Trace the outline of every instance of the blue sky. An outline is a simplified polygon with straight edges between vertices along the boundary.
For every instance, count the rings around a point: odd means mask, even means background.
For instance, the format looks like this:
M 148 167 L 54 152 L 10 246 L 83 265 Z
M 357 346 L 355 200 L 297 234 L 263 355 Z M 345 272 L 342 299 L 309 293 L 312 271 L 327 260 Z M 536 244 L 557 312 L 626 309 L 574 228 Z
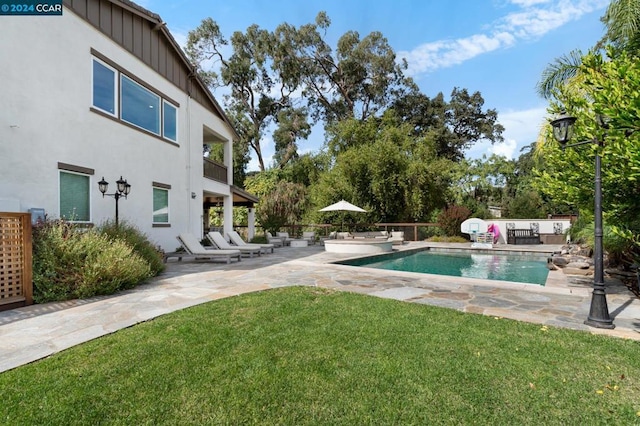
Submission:
M 517 159 L 521 148 L 536 140 L 540 126 L 544 119 L 547 103 L 536 94 L 535 87 L 545 67 L 556 58 L 577 48 L 586 51 L 602 37 L 604 28 L 600 20 L 610 0 L 317 0 L 234 0 L 230 2 L 213 2 L 209 0 L 137 0 L 140 5 L 160 15 L 178 42 L 183 44 L 189 31 L 196 28 L 204 18 L 210 17 L 217 22 L 227 39 L 235 31 L 245 31 L 252 23 L 269 30 L 284 22 L 297 26 L 312 22 L 319 11 L 326 11 L 332 22 L 327 37 L 333 47 L 339 37 L 349 30 L 357 31 L 362 38 L 373 31 L 380 31 L 388 40 L 398 57 L 405 57 L 409 63 L 409 72 L 423 93 L 432 97 L 441 91 L 448 100 L 453 87 L 465 88 L 472 92 L 479 91 L 485 100 L 485 108 L 497 109 L 499 122 L 505 127 L 505 144 L 491 146 L 487 143 L 480 143 L 467 152 L 467 157 L 474 158 L 493 153 Z M 317 151 L 323 143 L 322 128 L 315 127 L 312 136 L 299 144 L 300 152 Z M 268 135 L 263 148 L 266 159 L 273 152 Z M 255 159 L 248 168 L 257 169 Z

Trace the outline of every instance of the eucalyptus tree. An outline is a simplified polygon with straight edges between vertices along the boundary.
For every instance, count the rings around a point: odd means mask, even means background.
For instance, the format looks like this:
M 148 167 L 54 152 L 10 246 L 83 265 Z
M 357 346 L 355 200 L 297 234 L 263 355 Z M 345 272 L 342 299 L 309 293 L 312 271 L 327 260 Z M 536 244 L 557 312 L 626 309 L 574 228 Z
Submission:
M 274 61 L 279 69 L 283 70 L 291 80 L 301 83 L 302 95 L 307 101 L 314 118 L 329 124 L 346 119 L 353 118 L 363 121 L 372 116 L 378 115 L 392 104 L 394 100 L 411 91 L 416 91 L 417 87 L 410 78 L 405 77 L 403 72 L 407 67 L 406 60 L 398 61 L 394 51 L 384 36 L 379 32 L 372 32 L 361 39 L 359 32 L 349 30 L 339 38 L 335 50 L 330 46 L 325 37 L 331 21 L 325 12 L 321 12 L 316 16 L 315 23 L 303 25 L 298 28 L 286 23 L 277 27 L 273 36 L 277 40 Z
M 234 32 L 230 40 L 232 54 L 226 59 L 225 50 L 229 43 L 222 35 L 218 24 L 210 18 L 203 20 L 200 26 L 189 33 L 186 52 L 202 77 L 213 88 L 228 86 L 232 91 L 225 99 L 227 107 L 246 116 L 246 120 L 240 122 L 251 124 L 242 135 L 257 157 L 260 170 L 265 170 L 266 166 L 260 145 L 270 125 L 275 124 L 274 138 L 277 166 L 282 167 L 297 155 L 297 142 L 309 136 L 312 124 L 321 119 L 326 125 L 352 117 L 361 120 L 381 114 L 396 99 L 408 93 L 417 91 L 417 86 L 402 73 L 408 67 L 405 61 L 398 62 L 394 51 L 380 32 L 373 32 L 363 38 L 355 31 L 349 31 L 340 37 L 334 50 L 324 38 L 331 22 L 325 12 L 319 12 L 314 23 L 296 27 L 283 22 L 272 33 L 253 24 L 244 32 Z M 220 68 L 218 73 L 213 69 L 212 64 Z
M 265 163 L 262 152 L 261 142 L 267 128 L 282 111 L 295 109 L 291 96 L 298 88 L 297 82 L 286 78 L 278 69 L 273 67 L 271 59 L 275 42 L 272 33 L 252 24 L 244 33 L 239 31 L 234 32 L 230 40 L 232 53 L 227 59 L 224 52 L 229 42 L 223 36 L 217 23 L 210 18 L 206 18 L 197 29 L 189 32 L 185 51 L 201 76 L 213 89 L 226 85 L 232 92 L 225 96 L 227 109 L 232 111 L 237 123 L 241 125 L 243 130 L 241 134 L 244 143 L 250 147 L 256 155 L 260 170 L 265 170 Z M 304 115 L 304 110 L 298 110 L 294 113 L 289 111 L 288 115 Z M 295 136 L 304 136 L 304 132 L 297 132 Z M 219 71 L 214 70 L 219 66 Z

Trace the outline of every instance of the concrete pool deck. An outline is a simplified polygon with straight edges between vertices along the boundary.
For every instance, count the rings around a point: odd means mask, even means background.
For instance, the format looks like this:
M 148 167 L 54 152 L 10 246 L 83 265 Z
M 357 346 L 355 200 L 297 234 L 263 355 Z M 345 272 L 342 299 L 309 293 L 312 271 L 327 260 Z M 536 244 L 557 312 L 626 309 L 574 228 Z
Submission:
M 624 286 L 607 281 L 607 302 L 616 328 L 612 330 L 595 329 L 582 324 L 589 312 L 591 289 L 589 285 L 571 283 L 561 271 L 551 271 L 546 286 L 392 271 L 332 264 L 331 262 L 353 257 L 349 254 L 327 253 L 320 244 L 302 248 L 278 248 L 274 253 L 227 264 L 198 261 L 170 261 L 165 272 L 148 283 L 113 296 L 38 305 L 0 312 L 0 372 L 20 366 L 90 340 L 177 310 L 219 299 L 257 291 L 294 285 L 315 286 L 342 291 L 348 291 L 414 303 L 433 305 L 474 313 L 584 331 L 618 337 L 640 340 L 640 300 Z M 513 246 L 497 245 L 494 250 L 551 252 L 560 248 L 552 245 L 528 246 Z M 405 250 L 427 247 L 450 248 L 470 248 L 470 244 L 409 243 L 395 248 Z

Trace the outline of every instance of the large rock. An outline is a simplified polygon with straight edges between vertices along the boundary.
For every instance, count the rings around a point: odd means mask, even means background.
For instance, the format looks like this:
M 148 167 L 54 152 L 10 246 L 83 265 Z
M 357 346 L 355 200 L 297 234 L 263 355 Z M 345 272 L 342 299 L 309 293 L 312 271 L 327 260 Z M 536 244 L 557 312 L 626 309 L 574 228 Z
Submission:
M 565 268 L 585 269 L 589 269 L 591 266 L 591 264 L 587 262 L 575 261 L 568 263 Z
M 569 263 L 568 259 L 562 256 L 557 256 L 555 255 L 550 258 L 548 263 L 551 263 L 559 267 L 563 267 L 567 265 Z
M 594 274 L 592 269 L 572 268 L 566 267 L 562 269 L 562 270 L 565 275 L 577 275 L 586 276 Z

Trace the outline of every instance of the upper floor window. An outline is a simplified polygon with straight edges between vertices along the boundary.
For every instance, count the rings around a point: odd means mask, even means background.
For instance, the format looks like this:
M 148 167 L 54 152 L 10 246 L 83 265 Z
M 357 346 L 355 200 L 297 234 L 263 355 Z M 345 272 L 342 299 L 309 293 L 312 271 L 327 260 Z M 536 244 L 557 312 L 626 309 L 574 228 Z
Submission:
M 163 136 L 167 139 L 174 141 L 177 141 L 177 108 L 165 101 L 163 103 Z
M 146 131 L 161 138 L 174 142 L 178 142 L 178 105 L 171 101 L 155 89 L 135 78 L 99 54 L 102 59 L 93 58 L 92 99 L 92 106 L 98 110 L 106 113 L 118 120 L 129 124 Z
M 121 102 L 122 120 L 123 120 L 149 131 L 160 136 L 160 97 L 132 80 L 125 75 L 121 75 Z
M 112 115 L 116 115 L 116 71 L 105 64 L 95 59 L 93 61 L 93 95 L 92 102 L 93 106 Z

